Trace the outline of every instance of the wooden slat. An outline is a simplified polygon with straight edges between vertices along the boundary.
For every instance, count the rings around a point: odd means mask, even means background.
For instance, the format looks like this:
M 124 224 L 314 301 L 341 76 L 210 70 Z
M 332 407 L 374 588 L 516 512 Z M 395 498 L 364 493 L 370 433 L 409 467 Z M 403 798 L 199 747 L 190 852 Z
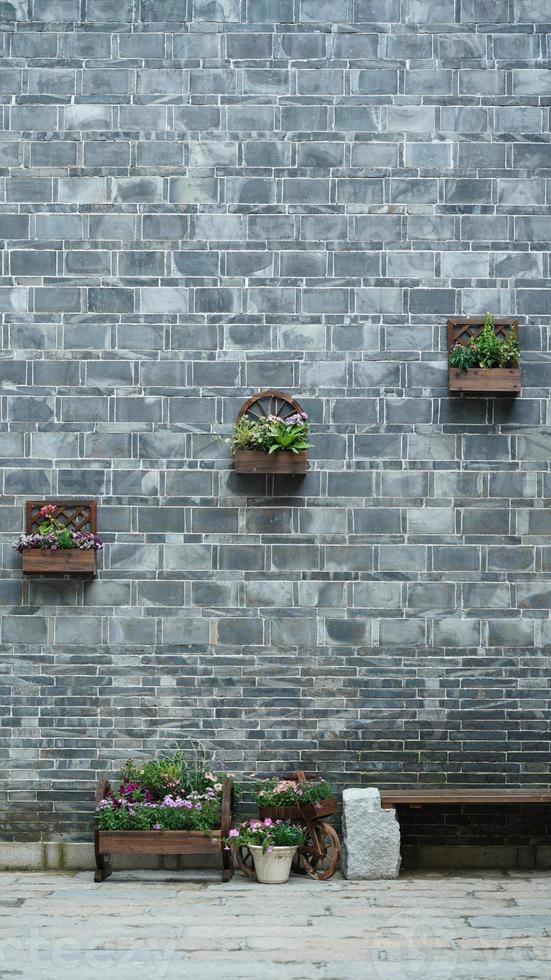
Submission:
M 386 808 L 400 804 L 413 806 L 443 804 L 551 804 L 551 789 L 535 789 L 497 788 L 481 789 L 467 787 L 463 788 L 415 789 L 388 789 L 380 790 L 382 806 Z
M 198 831 L 98 831 L 99 847 L 102 854 L 128 853 L 177 854 L 221 852 L 221 832 L 219 828 L 205 833 Z

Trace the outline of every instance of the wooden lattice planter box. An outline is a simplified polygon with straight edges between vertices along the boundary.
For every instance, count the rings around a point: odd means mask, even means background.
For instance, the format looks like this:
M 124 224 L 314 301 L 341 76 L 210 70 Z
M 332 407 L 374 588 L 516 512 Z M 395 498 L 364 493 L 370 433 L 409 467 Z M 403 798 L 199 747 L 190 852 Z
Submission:
M 286 474 L 303 475 L 307 473 L 308 461 L 307 451 L 294 452 L 281 450 L 271 453 L 253 449 L 237 449 L 234 454 L 235 472 L 243 474 L 257 473 L 268 474 Z M 278 390 L 266 390 L 255 395 L 244 403 L 237 417 L 237 423 L 245 415 L 254 420 L 260 420 L 271 415 L 278 416 L 283 419 L 302 413 L 303 409 L 296 400 Z
M 69 548 L 65 549 L 28 548 L 22 552 L 22 569 L 25 574 L 33 573 L 58 575 L 71 574 L 80 574 L 94 575 L 96 570 L 96 549 Z M 55 504 L 56 510 L 54 515 L 57 521 L 69 530 L 97 534 L 96 501 L 47 501 L 42 500 L 26 502 L 26 534 L 37 533 L 39 522 L 38 515 L 41 508 L 48 503 Z
M 198 855 L 210 856 L 214 854 L 219 857 L 222 881 L 227 883 L 233 875 L 233 868 L 230 850 L 224 847 L 223 838 L 227 837 L 232 826 L 234 818 L 234 802 L 233 779 L 227 778 L 223 783 L 220 827 L 209 831 L 186 830 L 110 831 L 99 830 L 96 819 L 94 823 L 94 843 L 96 866 L 94 877 L 95 882 L 102 882 L 112 874 L 110 859 L 113 854 Z M 104 777 L 97 782 L 96 801 L 102 800 L 110 790 L 110 784 Z
M 503 368 L 469 368 L 465 370 L 449 366 L 449 390 L 453 392 L 475 393 L 486 395 L 501 393 L 517 394 L 521 389 L 521 367 Z M 484 327 L 484 318 L 476 318 L 459 317 L 448 320 L 448 357 L 456 344 L 466 345 L 470 338 L 477 337 Z M 494 318 L 494 328 L 496 335 L 504 338 L 512 328 L 518 340 L 518 321 L 507 318 Z

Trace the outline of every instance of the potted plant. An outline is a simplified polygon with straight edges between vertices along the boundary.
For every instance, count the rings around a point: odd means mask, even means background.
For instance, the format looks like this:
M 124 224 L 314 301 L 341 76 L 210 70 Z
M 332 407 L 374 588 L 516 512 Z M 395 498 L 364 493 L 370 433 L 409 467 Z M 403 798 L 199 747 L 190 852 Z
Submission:
M 103 548 L 103 541 L 95 532 L 95 504 L 75 502 L 29 502 L 27 506 L 26 533 L 22 533 L 13 547 L 22 555 L 22 568 L 24 573 L 94 573 L 96 564 L 96 553 Z
M 282 779 L 274 777 L 256 783 L 253 794 L 258 805 L 261 818 L 295 820 L 300 819 L 313 820 L 333 814 L 337 809 L 337 803 L 332 786 L 325 780 Z
M 451 391 L 480 393 L 505 392 L 517 393 L 521 389 L 520 350 L 518 336 L 518 322 L 505 319 L 496 319 L 488 312 L 483 321 L 475 318 L 462 318 L 448 321 L 449 373 L 449 387 Z
M 217 771 L 204 754 L 194 752 L 191 760 L 179 749 L 164 757 L 142 763 L 129 760 L 121 771 L 118 784 L 113 788 L 105 778 L 99 781 L 96 796 L 95 846 L 96 858 L 95 881 L 101 881 L 110 875 L 109 857 L 112 853 L 207 854 L 217 853 L 221 859 L 223 871 L 222 880 L 228 881 L 233 872 L 227 854 L 222 848 L 222 839 L 228 836 L 232 824 L 234 791 L 232 776 L 224 771 Z
M 257 880 L 262 883 L 271 884 L 285 883 L 289 878 L 292 862 L 298 847 L 305 841 L 306 835 L 303 828 L 290 822 L 266 818 L 262 820 L 249 820 L 241 824 L 239 828 L 230 830 L 225 842 L 226 846 L 247 847 L 252 854 Z
M 308 442 L 310 425 L 307 414 L 296 401 L 279 392 L 266 391 L 258 394 L 245 403 L 238 416 L 230 442 L 236 471 L 240 473 L 303 474 L 307 473 L 307 450 L 312 445 Z

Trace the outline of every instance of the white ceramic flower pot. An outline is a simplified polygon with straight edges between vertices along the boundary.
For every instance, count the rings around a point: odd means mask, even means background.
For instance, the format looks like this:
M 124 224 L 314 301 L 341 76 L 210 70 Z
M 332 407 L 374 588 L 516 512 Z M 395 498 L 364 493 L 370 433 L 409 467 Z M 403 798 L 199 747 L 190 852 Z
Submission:
M 274 847 L 269 851 L 264 852 L 260 845 L 248 845 L 254 861 L 256 875 L 259 882 L 269 884 L 285 883 L 289 878 L 292 862 L 297 846 Z

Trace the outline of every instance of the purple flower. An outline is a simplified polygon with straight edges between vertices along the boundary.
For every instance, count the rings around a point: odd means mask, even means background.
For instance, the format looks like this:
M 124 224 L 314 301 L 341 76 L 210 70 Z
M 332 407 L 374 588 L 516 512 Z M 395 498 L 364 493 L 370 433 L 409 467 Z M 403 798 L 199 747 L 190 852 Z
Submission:
M 297 412 L 286 417 L 284 421 L 286 425 L 298 425 L 303 424 L 308 418 L 307 413 L 303 412 Z

